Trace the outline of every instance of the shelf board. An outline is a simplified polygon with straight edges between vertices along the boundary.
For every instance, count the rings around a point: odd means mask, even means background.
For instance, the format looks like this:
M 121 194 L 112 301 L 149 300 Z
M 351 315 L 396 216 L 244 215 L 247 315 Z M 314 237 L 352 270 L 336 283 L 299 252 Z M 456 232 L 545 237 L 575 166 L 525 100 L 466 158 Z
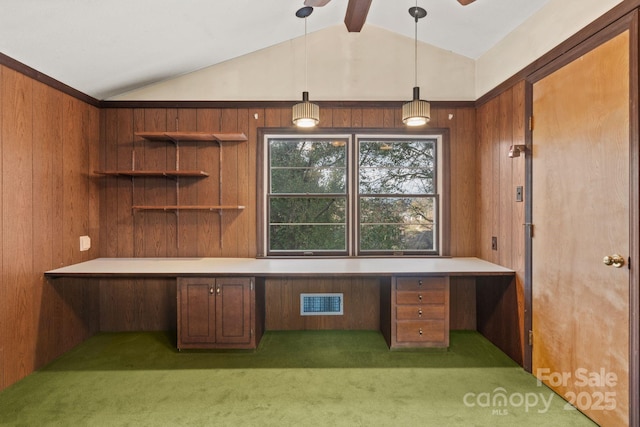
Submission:
M 248 140 L 244 133 L 218 133 L 196 132 L 161 132 L 136 132 L 135 135 L 150 141 L 162 141 L 175 143 L 179 141 L 191 141 L 214 142 L 243 142 Z
M 121 176 L 134 177 L 138 176 L 147 177 L 158 177 L 162 176 L 169 177 L 206 177 L 210 175 L 206 172 L 197 170 L 142 170 L 107 170 L 103 171 L 94 171 L 96 174 L 112 176 Z
M 246 206 L 238 205 L 165 205 L 161 206 L 157 205 L 137 205 L 132 207 L 132 209 L 137 210 L 159 210 L 163 211 L 184 210 L 206 210 L 210 211 L 229 210 L 243 210 Z

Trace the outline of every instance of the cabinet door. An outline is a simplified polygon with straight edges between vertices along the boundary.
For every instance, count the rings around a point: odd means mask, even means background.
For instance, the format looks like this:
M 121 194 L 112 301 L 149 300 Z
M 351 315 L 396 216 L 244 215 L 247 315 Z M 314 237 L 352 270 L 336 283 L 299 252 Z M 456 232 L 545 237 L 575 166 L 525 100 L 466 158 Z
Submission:
M 216 309 L 215 298 L 215 280 L 212 278 L 178 278 L 178 344 L 214 343 L 216 339 L 215 328 L 215 323 L 216 319 L 215 314 Z
M 241 277 L 239 278 L 220 278 L 216 279 L 216 342 L 222 344 L 245 343 L 249 343 L 251 339 L 251 283 L 252 279 Z

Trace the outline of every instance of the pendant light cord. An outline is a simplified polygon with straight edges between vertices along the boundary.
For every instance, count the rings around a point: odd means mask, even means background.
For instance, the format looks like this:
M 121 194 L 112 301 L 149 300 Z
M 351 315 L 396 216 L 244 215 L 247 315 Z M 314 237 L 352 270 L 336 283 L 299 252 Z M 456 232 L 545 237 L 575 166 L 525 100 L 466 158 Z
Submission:
M 307 41 L 307 17 L 305 17 L 304 20 L 305 35 L 304 39 L 305 51 L 304 57 L 305 65 L 305 78 L 304 87 L 305 91 L 308 91 L 308 61 L 307 54 L 308 56 Z
M 417 4 L 418 4 L 417 0 L 416 1 L 416 5 L 414 11 L 415 24 L 414 37 L 414 87 L 418 86 L 417 78 L 418 70 L 417 60 L 418 50 L 417 36 L 418 38 L 418 21 Z

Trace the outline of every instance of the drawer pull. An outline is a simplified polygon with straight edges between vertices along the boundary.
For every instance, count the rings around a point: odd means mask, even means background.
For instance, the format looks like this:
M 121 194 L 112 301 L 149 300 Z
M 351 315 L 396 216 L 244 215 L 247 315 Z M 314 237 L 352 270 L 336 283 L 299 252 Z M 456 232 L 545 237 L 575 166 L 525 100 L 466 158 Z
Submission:
M 423 281 L 421 280 L 418 281 L 418 285 L 420 288 L 423 284 Z
M 422 336 L 423 335 L 423 331 L 421 327 L 419 330 L 419 335 Z
M 420 293 L 418 296 L 418 298 L 421 302 L 423 298 L 423 297 Z
M 421 308 L 418 310 L 418 316 L 421 317 L 422 317 L 423 312 Z

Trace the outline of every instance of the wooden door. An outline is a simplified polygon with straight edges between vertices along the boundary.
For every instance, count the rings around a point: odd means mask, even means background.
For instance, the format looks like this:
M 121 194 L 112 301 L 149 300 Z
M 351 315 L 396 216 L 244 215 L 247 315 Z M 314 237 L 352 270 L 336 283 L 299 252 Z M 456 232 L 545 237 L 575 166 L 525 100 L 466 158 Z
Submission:
M 210 344 L 215 343 L 216 338 L 215 327 L 215 279 L 211 278 L 178 278 L 178 348 L 185 344 Z
M 216 342 L 220 344 L 233 344 L 250 343 L 251 337 L 251 283 L 252 279 L 241 277 L 239 278 L 220 278 L 216 279 Z
M 629 425 L 629 271 L 626 265 L 629 254 L 629 31 L 617 36 L 534 84 L 533 101 L 532 217 L 534 228 L 532 243 L 532 373 L 603 427 Z M 603 256 L 621 254 L 626 264 L 622 268 L 604 265 Z

